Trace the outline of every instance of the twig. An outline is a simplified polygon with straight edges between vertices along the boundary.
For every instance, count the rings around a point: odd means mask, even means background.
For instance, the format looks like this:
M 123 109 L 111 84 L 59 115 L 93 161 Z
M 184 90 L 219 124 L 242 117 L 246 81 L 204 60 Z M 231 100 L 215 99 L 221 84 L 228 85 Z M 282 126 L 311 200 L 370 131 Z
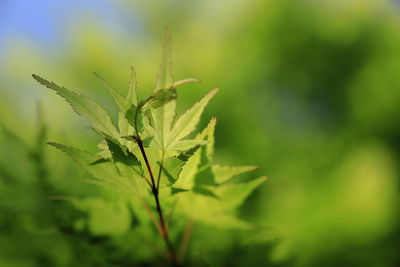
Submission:
M 182 238 L 181 245 L 179 251 L 178 257 L 181 263 L 182 262 L 183 262 L 187 249 L 188 248 L 190 239 L 194 224 L 194 221 L 191 219 L 189 219 L 186 225 L 184 233 Z
M 144 148 L 143 143 L 136 129 L 137 136 L 134 137 L 139 147 L 144 160 L 148 170 L 151 180 L 151 185 L 152 193 L 156 203 L 156 207 L 159 218 L 161 231 L 161 235 L 164 241 L 168 251 L 168 255 L 171 262 L 174 266 L 179 266 L 178 258 L 176 254 L 175 249 L 169 237 L 168 229 L 165 221 L 160 202 L 156 183 L 146 154 Z
M 146 202 L 141 196 L 140 199 L 150 218 L 154 224 L 157 230 L 160 234 L 161 236 L 162 232 L 160 225 L 155 218 L 150 208 Z

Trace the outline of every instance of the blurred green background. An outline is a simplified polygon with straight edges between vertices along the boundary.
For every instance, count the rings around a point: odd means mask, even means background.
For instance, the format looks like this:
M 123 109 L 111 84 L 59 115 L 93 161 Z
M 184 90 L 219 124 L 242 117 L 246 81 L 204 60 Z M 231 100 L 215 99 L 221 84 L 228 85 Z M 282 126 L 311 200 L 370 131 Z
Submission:
M 48 141 L 56 141 L 94 151 L 100 138 L 89 131 L 87 121 L 77 116 L 62 99 L 33 81 L 30 74 L 37 73 L 67 87 L 94 97 L 115 115 L 115 109 L 102 86 L 91 73 L 99 72 L 122 92 L 127 90 L 130 65 L 136 67 L 140 96 L 144 97 L 152 90 L 160 60 L 164 27 L 169 26 L 173 37 L 173 70 L 175 78 L 198 77 L 203 83 L 187 85 L 180 90 L 178 111 L 184 110 L 211 88 L 218 86 L 222 89 L 206 110 L 202 125 L 212 116 L 217 116 L 216 161 L 221 164 L 262 166 L 258 173 L 268 175 L 270 179 L 243 204 L 239 216 L 260 226 L 254 232 L 234 231 L 196 224 L 188 253 L 188 265 L 211 266 L 400 266 L 399 162 L 400 138 L 400 2 L 385 0 L 289 0 L 243 1 L 235 0 L 155 1 L 101 0 L 95 1 L 1 0 L 0 8 L 0 266 L 163 266 L 132 234 L 129 223 L 124 221 L 123 211 L 99 189 L 84 182 L 88 175 L 64 155 L 44 145 Z M 54 200 L 54 196 L 86 197 L 87 206 L 78 208 L 62 201 Z

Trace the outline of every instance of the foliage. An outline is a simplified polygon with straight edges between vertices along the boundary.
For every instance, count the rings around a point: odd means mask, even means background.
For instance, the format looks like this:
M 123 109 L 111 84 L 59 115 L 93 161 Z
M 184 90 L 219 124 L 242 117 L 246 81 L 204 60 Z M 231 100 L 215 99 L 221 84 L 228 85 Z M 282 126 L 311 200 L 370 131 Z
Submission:
M 100 137 L 84 127 L 88 123 L 77 115 L 51 91 L 33 83 L 30 74 L 34 70 L 96 99 L 108 110 L 117 127 L 118 122 L 113 100 L 90 73 L 96 70 L 125 96 L 130 65 L 141 66 L 136 71 L 140 80 L 140 100 L 151 94 L 158 57 L 160 34 L 164 25 L 169 25 L 174 31 L 174 71 L 176 78 L 200 76 L 203 82 L 180 86 L 176 110 L 179 115 L 214 85 L 223 89 L 204 111 L 199 126 L 201 130 L 215 113 L 218 117 L 214 161 L 223 164 L 255 164 L 267 170 L 271 180 L 251 195 L 236 212 L 240 218 L 265 227 L 243 232 L 195 222 L 185 260 L 203 266 L 263 266 L 296 267 L 342 266 L 387 267 L 399 265 L 399 156 L 400 77 L 397 72 L 400 67 L 399 5 L 397 1 L 364 0 L 350 1 L 299 1 L 281 0 L 259 1 L 187 1 L 175 0 L 164 2 L 117 0 L 92 3 L 85 1 L 44 1 L 41 10 L 29 7 L 29 1 L 12 1 L 5 6 L 8 16 L 4 18 L 0 69 L 0 122 L 25 145 L 0 130 L 0 266 L 131 266 L 162 265 L 151 249 L 164 245 L 152 226 L 137 223 L 138 212 L 143 210 L 142 221 L 149 217 L 141 202 L 123 199 L 122 195 L 82 181 L 91 176 L 57 149 L 50 149 L 37 141 L 37 126 L 34 122 L 35 101 L 40 99 L 46 112 L 45 120 L 49 126 L 47 139 L 94 152 Z M 42 150 L 42 170 L 46 170 L 47 190 L 37 186 L 38 174 L 32 157 L 27 156 L 35 148 Z M 183 227 L 192 225 L 174 212 L 170 235 L 174 244 L 179 244 Z M 168 215 L 170 206 L 162 206 Z M 68 13 L 74 16 L 51 16 Z M 68 221 L 59 220 L 55 213 Z
M 119 199 L 115 213 L 113 206 L 109 208 L 113 218 L 105 218 L 94 213 L 98 218 L 90 223 L 90 230 L 95 233 L 113 234 L 117 230 L 112 227 L 129 228 L 130 209 L 137 224 L 132 231 L 147 233 L 154 239 L 155 232 L 148 229 L 153 224 L 165 242 L 171 262 L 175 264 L 182 260 L 188 241 L 188 231 L 183 234 L 180 255 L 175 248 L 175 239 L 182 232 L 180 222 L 188 219 L 191 226 L 194 221 L 225 228 L 240 229 L 251 229 L 253 225 L 238 218 L 235 212 L 251 192 L 265 181 L 265 177 L 245 181 L 238 179 L 238 175 L 257 169 L 253 166 L 244 166 L 240 167 L 220 166 L 213 163 L 214 145 L 214 133 L 217 120 L 213 117 L 206 127 L 199 134 L 193 135 L 205 107 L 217 92 L 217 88 L 213 89 L 198 102 L 177 118 L 176 111 L 177 87 L 190 82 L 198 82 L 197 78 L 173 81 L 170 69 L 170 41 L 167 33 L 161 65 L 153 93 L 148 97 L 140 101 L 138 97 L 135 70 L 131 68 L 131 76 L 127 95 L 123 96 L 98 74 L 94 73 L 102 82 L 110 95 L 118 106 L 118 128 L 113 123 L 111 117 L 105 109 L 93 99 L 60 86 L 34 74 L 33 78 L 43 85 L 55 91 L 69 103 L 75 112 L 91 121 L 91 129 L 102 137 L 98 153 L 92 153 L 54 142 L 48 143 L 66 154 L 92 175 L 91 182 L 116 192 Z M 80 199 L 64 197 L 80 210 L 94 212 L 102 201 L 98 199 Z M 99 220 L 118 221 L 110 224 L 110 229 L 99 223 Z M 168 217 L 164 216 L 168 210 Z

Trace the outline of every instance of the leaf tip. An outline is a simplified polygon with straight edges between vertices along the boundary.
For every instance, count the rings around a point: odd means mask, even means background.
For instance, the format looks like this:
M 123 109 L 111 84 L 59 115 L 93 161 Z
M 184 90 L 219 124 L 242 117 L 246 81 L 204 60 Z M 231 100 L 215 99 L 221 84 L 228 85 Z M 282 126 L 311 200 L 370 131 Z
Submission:
M 188 79 L 178 80 L 180 81 L 175 81 L 172 85 L 173 88 L 176 88 L 177 87 L 188 83 L 201 82 L 201 80 L 197 78 L 186 78 Z
M 54 147 L 58 149 L 63 150 L 64 146 L 58 143 L 54 142 L 48 142 L 45 144 L 53 147 Z
M 208 95 L 212 98 L 213 97 L 218 93 L 219 89 L 220 88 L 214 88 L 210 91 L 209 91 Z
M 220 88 L 213 88 L 207 95 L 207 96 L 209 99 L 209 100 L 213 98 L 214 98 L 214 96 L 218 93 L 219 89 Z
M 44 79 L 42 78 L 38 75 L 36 74 L 32 74 L 32 78 L 39 82 L 42 80 Z
M 105 84 L 106 84 L 106 80 L 98 73 L 97 72 L 93 72 L 93 74 L 94 76 Z

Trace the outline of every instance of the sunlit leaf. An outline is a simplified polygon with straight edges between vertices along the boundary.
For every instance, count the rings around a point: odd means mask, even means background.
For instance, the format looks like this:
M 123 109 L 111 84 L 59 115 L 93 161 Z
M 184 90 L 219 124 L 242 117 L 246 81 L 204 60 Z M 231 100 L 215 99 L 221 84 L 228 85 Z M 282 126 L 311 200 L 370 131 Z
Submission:
M 97 73 L 94 73 L 95 76 L 102 82 L 105 87 L 107 91 L 112 97 L 122 111 L 126 111 L 129 107 L 130 106 L 128 101 L 115 89 L 101 76 Z
M 200 117 L 205 107 L 214 95 L 217 93 L 218 89 L 216 88 L 209 92 L 202 100 L 197 103 L 191 108 L 184 113 L 176 122 L 168 137 L 168 147 L 172 146 L 194 131 L 200 119 Z
M 118 140 L 119 139 L 119 135 L 112 122 L 111 118 L 107 112 L 97 102 L 86 96 L 69 90 L 54 83 L 46 80 L 35 74 L 33 76 L 34 79 L 43 85 L 57 92 L 61 96 L 72 106 L 76 113 L 85 117 L 91 121 L 93 128 L 105 133 Z
M 136 73 L 133 67 L 130 67 L 130 76 L 128 92 L 126 98 L 129 103 L 134 105 L 137 106 L 138 102 L 137 88 L 137 84 Z
M 243 173 L 244 173 L 258 169 L 258 167 L 256 166 L 244 166 L 236 167 L 224 166 L 214 165 L 212 167 L 214 175 L 215 173 L 216 182 L 220 184 L 228 181 L 234 177 Z

